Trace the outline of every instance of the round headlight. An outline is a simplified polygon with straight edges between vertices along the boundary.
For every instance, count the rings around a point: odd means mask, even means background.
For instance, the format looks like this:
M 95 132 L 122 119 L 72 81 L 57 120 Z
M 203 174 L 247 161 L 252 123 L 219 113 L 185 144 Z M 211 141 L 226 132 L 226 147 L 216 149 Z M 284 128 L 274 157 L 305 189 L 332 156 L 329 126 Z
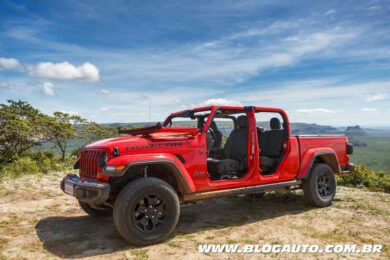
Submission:
M 98 162 L 98 166 L 101 168 L 103 168 L 106 164 L 108 160 L 109 154 L 106 152 L 102 153 L 99 157 Z

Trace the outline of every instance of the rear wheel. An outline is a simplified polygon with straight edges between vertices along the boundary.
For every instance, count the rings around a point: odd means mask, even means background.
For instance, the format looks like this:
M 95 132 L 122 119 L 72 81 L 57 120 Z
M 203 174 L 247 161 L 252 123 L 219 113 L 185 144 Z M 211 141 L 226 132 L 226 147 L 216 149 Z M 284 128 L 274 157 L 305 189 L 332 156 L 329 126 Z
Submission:
M 311 204 L 318 207 L 326 207 L 331 205 L 335 195 L 336 191 L 336 182 L 334 173 L 332 169 L 326 164 L 319 163 L 314 165 L 312 169 L 308 178 L 303 181 L 303 186 L 304 196 L 307 201 Z
M 82 209 L 89 215 L 95 217 L 107 217 L 112 215 L 112 208 L 110 207 L 92 208 L 89 204 L 85 203 L 79 201 L 79 204 Z
M 126 185 L 122 190 L 115 201 L 113 217 L 116 228 L 119 234 L 126 240 L 132 244 L 143 246 L 157 243 L 167 238 L 173 232 L 178 220 L 180 212 L 179 200 L 177 194 L 169 184 L 162 180 L 155 178 L 140 178 Z

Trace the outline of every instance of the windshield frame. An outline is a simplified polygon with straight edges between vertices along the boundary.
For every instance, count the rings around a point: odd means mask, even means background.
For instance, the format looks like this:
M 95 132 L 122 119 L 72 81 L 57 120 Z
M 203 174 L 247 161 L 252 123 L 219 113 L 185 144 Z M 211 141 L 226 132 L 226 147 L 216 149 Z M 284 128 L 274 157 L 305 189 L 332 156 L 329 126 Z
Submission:
M 205 132 L 208 128 L 214 116 L 215 112 L 218 108 L 219 107 L 212 106 L 208 106 L 206 107 L 202 107 L 191 109 L 176 112 L 169 115 L 164 121 L 162 125 L 164 127 L 168 127 L 169 124 L 173 118 L 184 118 L 199 117 L 203 117 L 194 115 L 195 113 L 200 112 L 204 112 L 209 111 L 208 115 L 204 115 L 205 121 L 202 128 L 198 130 L 201 132 Z M 190 128 L 194 128 L 198 129 L 197 127 L 187 127 Z

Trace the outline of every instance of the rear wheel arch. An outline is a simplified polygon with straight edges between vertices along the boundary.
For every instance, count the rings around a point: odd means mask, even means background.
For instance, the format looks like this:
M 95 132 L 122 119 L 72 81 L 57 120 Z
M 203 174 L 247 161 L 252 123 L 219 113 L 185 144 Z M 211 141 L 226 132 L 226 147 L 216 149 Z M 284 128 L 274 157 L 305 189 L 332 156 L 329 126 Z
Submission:
M 328 165 L 332 170 L 335 174 L 340 173 L 341 171 L 339 163 L 337 156 L 334 152 L 321 152 L 315 153 L 311 161 L 311 163 L 307 170 L 306 174 L 305 174 L 304 178 L 308 178 L 311 172 L 315 165 L 320 163 Z

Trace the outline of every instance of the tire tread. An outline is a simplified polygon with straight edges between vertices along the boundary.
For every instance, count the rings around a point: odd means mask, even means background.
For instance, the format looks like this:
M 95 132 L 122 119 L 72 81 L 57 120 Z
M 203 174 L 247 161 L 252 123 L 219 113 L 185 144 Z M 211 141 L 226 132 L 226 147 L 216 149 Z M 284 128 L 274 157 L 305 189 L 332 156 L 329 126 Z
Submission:
M 302 188 L 303 188 L 305 200 L 310 204 L 317 207 L 326 207 L 331 205 L 336 192 L 336 184 L 333 170 L 326 164 L 322 163 L 316 163 L 313 167 L 309 174 L 309 176 L 303 182 Z M 316 188 L 316 178 L 322 171 L 327 171 L 332 174 L 330 175 L 335 186 L 335 188 L 334 186 L 335 191 L 330 198 L 326 199 L 321 198 L 318 194 Z
M 117 197 L 114 205 L 113 218 L 115 226 L 119 234 L 126 240 L 130 243 L 135 245 L 142 246 L 153 244 L 165 240 L 173 232 L 178 220 L 180 212 L 179 200 L 177 195 L 174 189 L 166 182 L 157 178 L 149 177 L 147 178 L 141 178 L 127 184 L 122 190 Z M 168 216 L 176 218 L 173 221 L 174 225 L 171 226 L 169 230 L 165 234 L 161 234 L 155 239 L 148 240 L 140 238 L 130 232 L 127 222 L 125 219 L 126 214 L 126 210 L 132 198 L 136 197 L 136 194 L 141 190 L 152 186 L 160 190 L 167 192 L 167 194 L 173 198 L 175 206 L 174 212 L 175 212 L 174 216 Z

